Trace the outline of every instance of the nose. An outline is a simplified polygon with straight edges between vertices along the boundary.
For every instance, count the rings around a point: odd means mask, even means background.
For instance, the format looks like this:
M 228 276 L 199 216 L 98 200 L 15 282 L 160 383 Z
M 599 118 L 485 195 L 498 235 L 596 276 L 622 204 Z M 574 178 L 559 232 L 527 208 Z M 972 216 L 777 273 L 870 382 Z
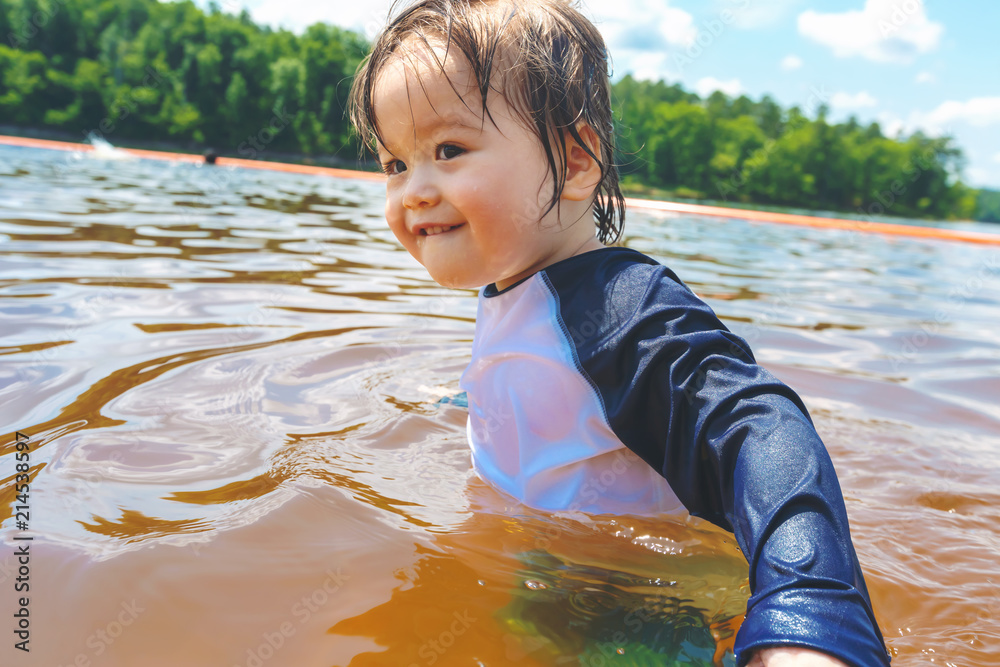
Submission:
M 410 168 L 403 196 L 402 204 L 406 208 L 412 210 L 434 206 L 440 199 L 440 193 L 428 169 L 414 169 Z

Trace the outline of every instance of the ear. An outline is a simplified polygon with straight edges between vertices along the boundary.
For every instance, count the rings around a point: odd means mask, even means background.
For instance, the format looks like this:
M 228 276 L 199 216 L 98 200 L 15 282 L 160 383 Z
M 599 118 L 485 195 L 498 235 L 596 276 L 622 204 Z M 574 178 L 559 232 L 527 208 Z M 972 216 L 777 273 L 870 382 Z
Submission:
M 601 157 L 601 144 L 596 132 L 587 123 L 579 122 L 575 127 L 586 148 L 578 142 L 568 130 L 564 130 L 564 135 L 566 142 L 566 174 L 565 186 L 562 193 L 562 198 L 572 201 L 586 201 L 592 198 L 601 178 L 601 170 L 600 165 L 591 154 Z

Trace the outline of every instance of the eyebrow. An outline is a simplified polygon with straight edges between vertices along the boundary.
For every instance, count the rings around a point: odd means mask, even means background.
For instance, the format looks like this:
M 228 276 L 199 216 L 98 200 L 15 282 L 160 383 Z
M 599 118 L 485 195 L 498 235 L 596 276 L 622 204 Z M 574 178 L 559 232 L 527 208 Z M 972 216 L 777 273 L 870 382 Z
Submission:
M 464 129 L 478 132 L 482 132 L 485 122 L 473 125 L 463 119 L 462 114 L 452 112 L 445 114 L 435 114 L 437 119 L 430 126 L 430 130 L 434 131 L 442 128 L 449 129 L 453 128 L 458 129 Z M 379 141 L 378 146 L 390 154 L 395 154 L 388 146 Z
M 473 125 L 463 119 L 462 114 L 452 112 L 444 115 L 436 114 L 440 120 L 433 123 L 431 127 L 435 129 L 439 127 L 451 127 L 476 130 L 482 130 L 482 124 Z

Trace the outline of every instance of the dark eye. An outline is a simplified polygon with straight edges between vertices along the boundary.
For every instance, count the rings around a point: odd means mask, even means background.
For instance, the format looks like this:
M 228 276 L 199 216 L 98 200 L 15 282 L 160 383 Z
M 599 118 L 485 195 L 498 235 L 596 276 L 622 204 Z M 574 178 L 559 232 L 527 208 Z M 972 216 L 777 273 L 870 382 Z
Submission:
M 449 160 L 459 156 L 465 152 L 465 150 L 457 146 L 449 144 L 441 144 L 437 150 L 437 158 L 443 160 Z
M 399 174 L 406 171 L 407 167 L 401 160 L 391 160 L 383 164 L 382 168 L 385 173 L 390 176 Z

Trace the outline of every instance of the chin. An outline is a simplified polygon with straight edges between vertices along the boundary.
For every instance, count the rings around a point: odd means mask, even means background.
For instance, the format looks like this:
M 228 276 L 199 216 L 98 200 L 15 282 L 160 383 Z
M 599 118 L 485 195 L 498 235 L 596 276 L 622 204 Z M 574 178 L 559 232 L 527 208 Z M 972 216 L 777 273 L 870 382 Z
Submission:
M 428 268 L 428 272 L 433 280 L 442 287 L 453 289 L 477 289 L 493 281 L 480 278 L 478 281 L 476 276 L 464 275 L 442 271 L 433 271 Z
M 488 283 L 481 283 L 469 281 L 452 280 L 440 279 L 436 278 L 432 275 L 432 279 L 434 279 L 437 284 L 443 287 L 451 289 L 473 289 L 477 290 Z

